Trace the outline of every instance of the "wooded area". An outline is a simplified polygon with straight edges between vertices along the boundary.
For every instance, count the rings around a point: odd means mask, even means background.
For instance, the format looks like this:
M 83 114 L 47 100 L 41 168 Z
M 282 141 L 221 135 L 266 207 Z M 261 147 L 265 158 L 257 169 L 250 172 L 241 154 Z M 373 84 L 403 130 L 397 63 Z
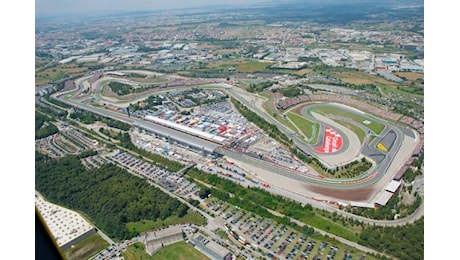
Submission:
M 144 180 L 130 174 L 125 170 L 111 164 L 106 164 L 99 168 L 88 170 L 84 168 L 76 156 L 68 156 L 56 160 L 36 152 L 35 171 L 35 181 L 36 189 L 49 201 L 84 213 L 99 228 L 111 237 L 120 240 L 139 235 L 137 231 L 129 231 L 125 225 L 129 222 L 133 222 L 145 219 L 154 221 L 158 219 L 163 220 L 170 216 L 183 217 L 187 212 L 188 206 L 169 196 L 157 188 L 151 186 Z
M 52 119 L 40 113 L 35 112 L 35 139 L 40 139 L 54 134 L 58 132 L 58 128 L 53 124 L 51 123 Z

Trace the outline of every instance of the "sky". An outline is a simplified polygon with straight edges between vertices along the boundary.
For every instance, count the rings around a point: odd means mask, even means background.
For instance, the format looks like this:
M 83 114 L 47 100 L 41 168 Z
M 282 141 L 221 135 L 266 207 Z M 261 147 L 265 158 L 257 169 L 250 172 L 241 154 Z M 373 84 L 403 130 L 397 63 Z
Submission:
M 153 10 L 176 9 L 194 7 L 203 7 L 213 5 L 230 5 L 247 5 L 257 3 L 269 2 L 272 0 L 234 0 L 230 1 L 226 0 L 173 0 L 163 1 L 141 0 L 71 0 L 35 0 L 35 13 L 37 16 L 58 15 L 67 14 L 90 13 L 105 11 L 116 11 L 120 10 L 125 11 Z M 285 1 L 286 0 L 276 1 L 277 2 Z
M 372 1 L 370 0 L 230 0 L 169 0 L 167 1 L 149 0 L 66 0 L 35 0 L 35 17 L 41 17 L 54 16 L 77 15 L 87 14 L 88 15 L 97 15 L 106 11 L 110 12 L 129 11 L 149 11 L 170 9 L 197 8 L 220 5 L 245 5 L 247 6 L 255 4 L 266 3 L 276 4 L 296 1 L 299 3 L 316 2 L 318 3 L 335 2 L 339 3 L 344 2 L 353 2 Z M 398 0 L 401 2 L 412 2 L 423 3 L 423 0 Z M 387 0 L 375 0 L 378 1 L 389 1 Z M 392 0 L 394 3 L 396 0 Z

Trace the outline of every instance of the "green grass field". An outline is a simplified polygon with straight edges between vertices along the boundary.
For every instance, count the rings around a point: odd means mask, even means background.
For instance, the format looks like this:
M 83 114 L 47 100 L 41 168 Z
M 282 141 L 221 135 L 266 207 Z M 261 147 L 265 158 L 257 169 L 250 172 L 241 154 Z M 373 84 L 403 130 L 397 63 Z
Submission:
M 304 68 L 304 69 L 295 70 L 291 69 L 272 69 L 274 73 L 281 74 L 287 74 L 297 76 L 302 76 L 314 70 L 308 68 Z
M 74 246 L 64 251 L 64 256 L 65 254 L 66 259 L 70 260 L 75 259 L 87 259 L 109 246 L 110 245 L 97 234 L 94 234 L 81 241 Z
M 209 258 L 204 255 L 188 244 L 184 240 L 176 243 L 166 246 L 157 252 L 152 256 L 146 253 L 144 245 L 140 242 L 134 243 L 133 245 L 129 246 L 127 250 L 122 254 L 125 260 L 152 260 L 150 259 L 168 260 L 172 259 L 177 260 L 204 260 Z
M 340 120 L 335 120 L 335 121 L 351 130 L 352 131 L 357 135 L 361 143 L 362 144 L 366 135 L 365 131 L 359 127 L 354 124 L 351 123 L 346 121 Z
M 272 65 L 272 63 L 255 61 L 250 61 L 239 64 L 238 64 L 236 68 L 237 72 L 246 73 L 256 72 L 260 71 L 264 71 L 268 66 Z
M 122 253 L 122 257 L 123 256 L 125 260 L 140 260 L 157 259 L 152 256 L 149 255 L 145 250 L 144 244 L 140 242 L 136 242 L 128 247 L 127 250 Z
M 278 115 L 278 111 L 274 106 L 272 100 L 273 102 L 273 97 L 269 92 L 265 91 L 259 94 L 261 95 L 268 98 L 268 100 L 267 101 L 263 103 L 263 107 L 268 114 L 271 115 L 276 114 L 276 116 L 274 118 L 279 122 L 290 129 L 294 132 L 297 132 L 297 130 L 294 125 L 291 124 L 288 120 L 283 118 L 279 113 Z
M 368 142 L 370 145 L 376 137 L 375 135 L 371 135 Z
M 417 98 L 424 98 L 422 97 L 424 96 L 419 93 L 416 91 L 420 91 L 420 88 L 413 87 L 409 86 L 403 86 L 398 88 L 393 86 L 382 85 L 380 88 L 385 95 L 394 94 L 412 97 Z
M 358 227 L 352 227 L 349 225 L 343 225 L 343 223 L 334 221 L 326 218 L 322 216 L 318 213 L 298 219 L 300 221 L 306 224 L 319 229 L 323 230 L 354 242 L 356 242 L 360 239 L 355 235 L 362 230 Z M 321 236 L 321 237 L 316 238 L 321 240 L 325 238 Z
M 153 259 L 164 260 L 168 260 L 172 259 L 177 260 L 204 260 L 209 258 L 184 241 L 182 241 L 177 243 L 169 245 L 160 250 L 155 254 Z
M 317 123 L 312 122 L 309 120 L 292 112 L 288 112 L 287 116 L 302 132 L 308 139 L 307 142 L 310 143 L 316 143 L 318 136 L 319 124 Z
M 150 230 L 160 229 L 161 228 L 168 227 L 169 225 L 182 224 L 190 223 L 198 225 L 202 225 L 206 224 L 206 220 L 202 216 L 195 212 L 188 210 L 188 213 L 184 217 L 180 218 L 175 216 L 169 217 L 162 221 L 161 220 L 157 221 L 145 220 L 134 222 L 127 223 L 127 228 L 131 231 L 135 231 L 142 232 Z
M 230 240 L 226 232 L 223 230 L 219 228 L 219 230 L 218 228 L 216 232 L 215 230 L 215 232 L 220 238 Z
M 369 74 L 365 72 L 359 71 L 355 71 L 351 69 L 338 69 L 334 68 L 334 71 L 329 72 L 332 76 L 337 78 L 347 83 L 359 85 L 364 84 L 370 84 L 395 86 L 397 85 L 396 83 L 389 81 L 381 77 L 374 75 Z
M 404 77 L 408 80 L 412 81 L 416 81 L 418 79 L 424 79 L 424 73 L 408 72 L 396 72 L 395 75 L 399 77 Z
M 69 64 L 60 64 L 35 72 L 35 82 L 36 86 L 39 85 L 45 84 L 64 78 L 68 76 L 80 76 L 84 74 L 84 73 L 88 71 L 88 66 L 77 67 L 79 66 L 76 64 L 73 63 Z
M 349 118 L 367 127 L 373 131 L 374 133 L 379 134 L 385 127 L 385 125 L 381 123 L 377 122 L 371 118 L 364 115 L 360 115 L 347 111 L 343 110 L 327 105 L 319 105 L 313 107 L 308 110 L 309 112 L 314 111 L 320 113 L 324 115 L 331 114 L 335 115 Z M 368 123 L 364 122 L 368 121 Z

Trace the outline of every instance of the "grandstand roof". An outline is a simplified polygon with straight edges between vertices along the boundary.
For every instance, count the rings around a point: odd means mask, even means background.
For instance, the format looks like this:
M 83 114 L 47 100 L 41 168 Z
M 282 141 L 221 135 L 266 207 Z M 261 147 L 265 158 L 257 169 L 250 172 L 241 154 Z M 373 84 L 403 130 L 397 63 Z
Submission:
M 145 119 L 165 126 L 168 127 L 200 137 L 206 139 L 220 143 L 221 143 L 226 140 L 226 138 L 205 132 L 186 126 L 157 117 L 146 115 Z
M 205 150 L 206 152 L 213 153 L 214 151 L 219 145 L 217 144 L 192 135 L 181 132 L 172 128 L 166 127 L 159 124 L 143 120 L 136 120 L 136 124 L 142 128 L 163 136 L 168 136 L 173 139 L 197 148 Z
M 373 203 L 361 202 L 357 202 L 353 201 L 349 204 L 353 207 L 370 208 L 375 208 L 374 204 Z
M 398 189 L 401 184 L 401 181 L 392 180 L 387 186 L 385 190 L 393 193 Z
M 394 194 L 390 192 L 385 190 L 383 190 L 377 194 L 374 200 L 375 203 L 382 206 L 386 205 L 387 203 L 393 195 Z

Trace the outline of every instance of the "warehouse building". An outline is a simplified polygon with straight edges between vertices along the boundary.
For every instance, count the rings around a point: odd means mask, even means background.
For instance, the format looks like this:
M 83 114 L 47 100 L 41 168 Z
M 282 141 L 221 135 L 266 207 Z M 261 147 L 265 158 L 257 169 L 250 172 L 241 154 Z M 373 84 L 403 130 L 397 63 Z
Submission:
M 167 228 L 147 233 L 145 239 L 144 243 L 146 246 L 146 250 L 148 254 L 152 255 L 165 246 L 184 240 L 184 232 L 183 234 L 180 224 L 175 226 L 171 226 Z
M 41 197 L 36 195 L 35 198 L 35 204 L 38 211 L 44 220 L 57 244 L 62 250 L 66 250 L 71 246 L 88 237 L 92 234 L 96 232 L 95 228 L 93 226 L 77 213 L 73 211 L 46 201 Z
M 211 241 L 206 238 L 203 235 L 199 234 L 198 233 L 189 240 L 189 244 L 193 245 L 195 248 L 213 260 L 228 260 L 232 259 L 232 253 L 224 247 L 220 245 L 213 241 Z

